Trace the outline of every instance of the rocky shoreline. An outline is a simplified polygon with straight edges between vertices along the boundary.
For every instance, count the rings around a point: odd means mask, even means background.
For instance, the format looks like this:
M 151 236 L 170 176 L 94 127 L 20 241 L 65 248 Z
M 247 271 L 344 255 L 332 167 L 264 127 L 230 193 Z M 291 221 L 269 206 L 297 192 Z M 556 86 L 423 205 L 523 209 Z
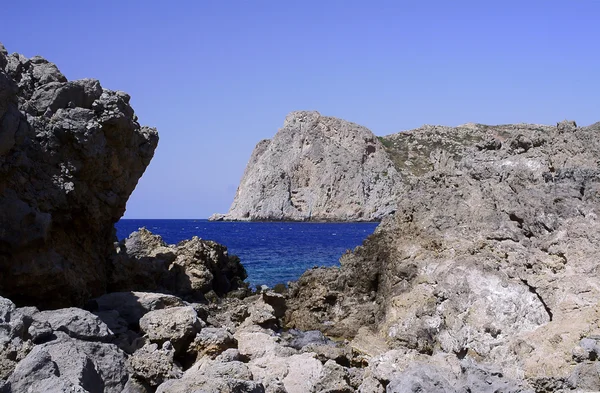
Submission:
M 156 130 L 139 125 L 126 93 L 106 90 L 96 80 L 67 81 L 55 65 L 42 58 L 8 54 L 0 44 L 0 393 L 42 392 L 173 393 L 181 392 L 268 393 L 540 392 L 600 390 L 600 293 L 597 257 L 600 253 L 600 122 L 585 128 L 567 121 L 551 126 L 532 125 L 428 127 L 386 137 L 359 141 L 357 151 L 367 160 L 382 161 L 393 187 L 380 189 L 386 202 L 369 198 L 369 212 L 353 208 L 348 218 L 383 217 L 380 225 L 362 246 L 342 256 L 340 267 L 311 269 L 286 289 L 250 291 L 244 281 L 247 275 L 238 257 L 229 255 L 225 246 L 195 237 L 171 246 L 144 228 L 118 243 L 113 225 L 122 215 L 128 198 L 149 163 L 159 140 Z M 340 129 L 350 138 L 359 126 L 309 112 L 296 112 L 286 120 L 284 140 L 301 136 L 306 123 L 326 137 Z M 307 213 L 296 198 L 291 212 Z M 275 159 L 286 152 L 272 150 Z

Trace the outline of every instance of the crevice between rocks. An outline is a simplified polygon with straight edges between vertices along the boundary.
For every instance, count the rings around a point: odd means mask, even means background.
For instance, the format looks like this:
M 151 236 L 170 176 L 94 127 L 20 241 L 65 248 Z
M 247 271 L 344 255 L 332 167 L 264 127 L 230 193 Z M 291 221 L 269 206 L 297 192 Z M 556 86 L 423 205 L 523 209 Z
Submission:
M 549 317 L 549 321 L 553 321 L 553 314 L 550 309 L 541 296 L 537 291 L 535 287 L 528 283 L 526 279 L 521 279 L 521 282 L 525 284 L 528 288 L 531 293 L 535 294 L 539 301 L 540 301 Z

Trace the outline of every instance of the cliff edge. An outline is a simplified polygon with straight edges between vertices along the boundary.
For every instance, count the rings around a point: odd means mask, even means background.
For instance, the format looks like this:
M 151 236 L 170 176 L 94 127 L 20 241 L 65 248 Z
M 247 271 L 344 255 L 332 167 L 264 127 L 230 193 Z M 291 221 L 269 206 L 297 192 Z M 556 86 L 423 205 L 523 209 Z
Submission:
M 259 142 L 253 152 L 244 174 L 229 212 L 224 215 L 212 215 L 212 220 L 284 220 L 307 221 L 377 221 L 394 211 L 396 199 L 394 195 L 395 185 L 400 182 L 400 176 L 378 138 L 366 128 L 356 124 L 335 118 L 322 116 L 317 112 L 298 111 L 290 113 L 285 120 L 284 125 L 272 139 Z

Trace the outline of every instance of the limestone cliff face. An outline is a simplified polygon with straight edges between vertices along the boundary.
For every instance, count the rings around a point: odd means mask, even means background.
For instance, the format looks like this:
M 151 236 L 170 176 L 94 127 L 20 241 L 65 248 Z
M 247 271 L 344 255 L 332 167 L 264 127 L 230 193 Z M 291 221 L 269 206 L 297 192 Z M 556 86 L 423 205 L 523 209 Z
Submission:
M 127 200 L 150 161 L 158 142 L 156 130 L 139 125 L 126 93 L 104 90 L 96 79 L 68 81 L 55 65 L 38 56 L 29 59 L 16 53 L 9 55 L 0 43 L 0 294 L 9 297 L 18 304 L 34 304 L 43 308 L 80 304 L 87 298 L 103 293 L 106 287 L 107 259 L 113 250 L 114 224 L 124 213 Z
M 251 157 L 230 210 L 226 215 L 214 215 L 212 219 L 241 220 L 282 220 L 355 221 L 378 220 L 395 210 L 394 188 L 400 181 L 400 176 L 385 151 L 384 147 L 375 135 L 365 127 L 339 119 L 322 116 L 317 112 L 292 112 L 286 117 L 283 128 L 272 139 L 259 142 Z

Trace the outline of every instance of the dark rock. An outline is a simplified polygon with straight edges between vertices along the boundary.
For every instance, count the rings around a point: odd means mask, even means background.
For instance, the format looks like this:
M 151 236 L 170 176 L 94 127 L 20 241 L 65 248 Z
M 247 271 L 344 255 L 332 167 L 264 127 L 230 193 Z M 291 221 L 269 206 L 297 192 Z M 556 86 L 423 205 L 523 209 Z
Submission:
M 108 258 L 113 253 L 114 223 L 124 214 L 126 202 L 153 155 L 158 139 L 156 130 L 139 126 L 124 94 L 103 89 L 98 81 L 89 79 L 68 82 L 53 64 L 39 57 L 29 59 L 17 54 L 7 56 L 2 52 L 0 59 L 0 292 L 18 304 L 52 308 L 83 304 L 86 299 L 105 293 L 109 272 Z

